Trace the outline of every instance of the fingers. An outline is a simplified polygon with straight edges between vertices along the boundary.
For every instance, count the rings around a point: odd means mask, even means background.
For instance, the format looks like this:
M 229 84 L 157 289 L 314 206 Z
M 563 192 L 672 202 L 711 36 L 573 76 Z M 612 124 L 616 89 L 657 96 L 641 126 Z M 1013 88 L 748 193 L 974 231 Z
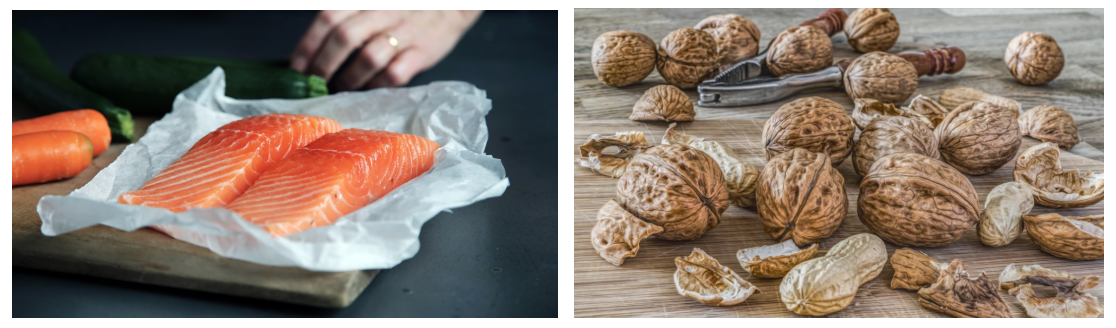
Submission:
M 385 12 L 373 11 L 359 13 L 350 17 L 332 30 L 320 49 L 313 59 L 308 72 L 322 77 L 329 80 L 337 69 L 354 50 L 361 46 L 373 36 L 397 24 L 400 20 L 400 14 L 391 11 Z
M 388 87 L 397 87 L 405 85 L 419 72 L 427 68 L 431 64 L 428 59 L 426 53 L 414 48 L 410 48 L 401 51 L 384 70 L 374 77 L 365 87 L 366 89 Z
M 384 34 L 380 34 L 362 48 L 360 50 L 356 58 L 341 72 L 337 75 L 335 84 L 339 89 L 347 91 L 351 90 L 355 90 L 367 84 L 374 76 L 385 68 L 396 54 L 395 47 L 389 44 L 388 37 Z
M 331 30 L 349 17 L 356 14 L 359 11 L 322 11 L 317 16 L 307 31 L 296 46 L 295 50 L 291 57 L 291 64 L 292 68 L 301 72 L 305 72 L 309 63 L 323 43 L 324 40 Z

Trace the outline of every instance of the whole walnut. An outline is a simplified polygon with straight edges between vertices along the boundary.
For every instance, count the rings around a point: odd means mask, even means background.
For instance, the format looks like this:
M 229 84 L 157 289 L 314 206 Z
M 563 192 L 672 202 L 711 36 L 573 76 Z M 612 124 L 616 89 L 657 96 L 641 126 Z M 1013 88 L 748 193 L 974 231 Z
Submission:
M 773 40 L 768 49 L 766 60 L 768 69 L 776 76 L 788 74 L 808 73 L 821 70 L 832 65 L 833 59 L 832 43 L 829 36 L 821 29 L 814 26 L 796 26 L 783 31 Z
M 962 237 L 978 220 L 978 196 L 970 181 L 955 169 L 935 159 L 916 153 L 897 153 L 880 158 L 875 162 L 861 181 L 857 210 L 861 222 L 870 230 L 884 239 L 899 246 L 928 247 L 938 247 L 947 245 Z
M 938 139 L 942 160 L 963 173 L 971 175 L 981 175 L 993 172 L 1015 157 L 1022 141 L 1018 122 L 1013 110 L 991 104 L 987 102 L 973 101 L 962 105 L 951 111 L 935 129 L 934 133 Z
M 782 105 L 765 123 L 762 134 L 767 159 L 769 160 L 782 153 L 795 148 L 803 148 L 809 151 L 823 153 L 831 159 L 834 167 L 843 162 L 851 153 L 854 144 L 853 139 L 856 129 L 851 118 L 840 104 L 824 98 L 807 96 Z
M 620 30 L 608 32 L 601 35 L 594 41 L 591 60 L 594 72 L 600 81 L 610 86 L 621 87 L 633 84 L 641 81 L 649 75 L 655 68 L 656 56 L 655 42 L 649 37 L 640 33 Z
M 736 14 L 711 15 L 699 22 L 694 28 L 710 34 L 716 41 L 719 57 L 718 63 L 722 69 L 726 68 L 742 60 L 756 56 L 759 48 L 760 31 L 756 25 L 748 19 Z
M 852 61 L 844 71 L 843 84 L 849 96 L 854 99 L 868 98 L 873 99 L 886 103 L 898 104 L 908 99 L 915 92 L 918 82 L 918 74 L 914 65 L 901 57 L 883 52 L 872 52 L 863 55 Z
M 654 146 L 634 156 L 617 185 L 617 194 L 620 205 L 638 218 L 662 227 L 664 231 L 658 234 L 659 238 L 667 240 L 694 240 L 719 224 L 722 213 L 729 207 L 729 198 L 724 177 L 718 165 L 713 158 L 702 151 L 680 144 Z
M 1021 83 L 1027 85 L 1040 85 L 1051 81 L 1057 77 L 1063 69 L 1065 61 L 1063 53 L 1052 36 L 1046 34 L 1025 32 L 1011 40 L 1006 48 L 1004 60 L 1011 74 Z
M 864 129 L 856 143 L 853 153 L 854 170 L 859 176 L 864 176 L 877 159 L 896 153 L 909 152 L 921 154 L 934 159 L 939 158 L 938 143 L 932 129 L 922 122 L 911 118 L 900 116 L 884 116 L 875 119 Z
M 840 225 L 848 210 L 848 200 L 844 185 L 845 180 L 838 170 L 834 168 L 827 156 L 800 148 L 795 148 L 768 161 L 761 174 L 757 191 L 757 209 L 765 231 L 780 242 L 792 239 L 796 244 L 801 245 L 820 242 L 830 236 Z
M 718 56 L 717 43 L 711 35 L 703 31 L 691 28 L 682 28 L 672 32 L 662 39 L 659 45 L 658 52 L 657 67 L 660 74 L 668 83 L 683 89 L 694 88 L 718 68 Z
M 647 90 L 634 106 L 633 111 L 629 118 L 635 121 L 654 121 L 677 122 L 692 122 L 696 113 L 689 97 L 681 90 L 676 87 L 669 85 L 658 85 Z
M 859 8 L 848 16 L 844 25 L 844 29 L 849 45 L 859 52 L 866 53 L 876 51 L 887 51 L 897 42 L 900 31 L 899 25 L 893 13 L 885 8 Z
M 1034 137 L 1045 142 L 1051 142 L 1057 144 L 1062 150 L 1070 150 L 1080 142 L 1076 124 L 1071 116 L 1068 112 L 1061 108 L 1053 106 L 1041 105 L 1033 108 L 1023 113 L 1019 119 L 1019 124 L 1021 129 L 1022 135 Z

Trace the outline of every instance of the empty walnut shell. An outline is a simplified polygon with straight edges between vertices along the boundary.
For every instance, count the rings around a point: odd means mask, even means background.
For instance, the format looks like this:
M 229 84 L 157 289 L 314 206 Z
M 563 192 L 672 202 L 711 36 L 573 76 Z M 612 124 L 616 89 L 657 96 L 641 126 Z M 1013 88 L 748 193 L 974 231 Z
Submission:
M 1017 153 L 1022 140 L 1018 122 L 1011 110 L 985 102 L 974 101 L 962 105 L 950 112 L 935 129 L 935 134 L 939 140 L 940 153 L 944 161 L 963 173 L 971 175 L 981 175 L 989 173 L 999 168 L 1012 159 Z
M 1006 49 L 1004 60 L 1010 73 L 1021 83 L 1027 85 L 1038 85 L 1046 83 L 1056 78 L 1063 69 L 1065 61 L 1063 53 L 1052 36 L 1046 34 L 1025 32 L 1010 41 Z
M 953 168 L 937 160 L 915 153 L 897 153 L 880 158 L 875 162 L 861 181 L 857 212 L 862 223 L 881 238 L 900 246 L 927 247 L 938 247 L 947 245 L 962 237 L 978 219 L 978 196 L 969 180 Z
M 832 166 L 837 166 L 850 155 L 853 147 L 853 139 L 856 129 L 851 119 L 840 104 L 824 98 L 816 97 L 807 97 L 792 101 L 781 106 L 764 124 L 762 135 L 767 159 L 769 160 L 782 153 L 795 148 L 802 148 L 827 155 L 832 161 Z
M 941 273 L 937 282 L 918 291 L 920 306 L 957 317 L 966 318 L 1011 318 L 1010 309 L 998 292 L 996 287 L 983 272 L 975 279 L 964 270 L 961 260 L 954 260 Z
M 1070 150 L 1080 142 L 1076 124 L 1070 114 L 1066 111 L 1058 107 L 1042 105 L 1043 106 L 1037 106 L 1023 113 L 1019 120 L 1019 124 L 1023 135 L 1032 137 L 1047 142 L 1051 142 L 1057 144 L 1062 150 Z
M 896 250 L 890 258 L 890 262 L 895 271 L 895 273 L 890 285 L 891 289 L 904 289 L 914 291 L 931 285 L 937 281 L 940 275 L 941 271 L 947 267 L 948 263 L 942 263 L 930 257 L 924 253 L 907 248 L 902 248 Z
M 843 82 L 846 91 L 851 98 L 856 99 L 866 98 L 875 99 L 882 102 L 896 104 L 901 103 L 911 97 L 917 87 L 918 79 L 918 74 L 914 65 L 901 57 L 883 52 L 872 52 L 860 56 L 851 62 L 844 71 Z
M 634 157 L 617 184 L 617 194 L 620 205 L 639 218 L 661 227 L 665 230 L 657 236 L 666 240 L 694 240 L 719 223 L 722 213 L 730 206 L 724 176 L 714 159 L 702 151 L 683 145 L 655 145 Z
M 718 63 L 722 68 L 726 68 L 740 61 L 756 56 L 759 48 L 760 30 L 753 22 L 746 18 L 736 14 L 711 15 L 699 22 L 694 28 L 710 34 L 716 41 L 719 56 Z
M 839 242 L 830 249 L 825 256 L 808 260 L 797 265 L 784 277 L 779 287 L 779 298 L 788 310 L 801 315 L 820 316 L 839 311 L 851 304 L 860 286 L 877 277 L 887 263 L 886 247 L 882 239 L 872 234 L 860 233 L 849 237 Z
M 669 85 L 658 85 L 647 90 L 634 106 L 633 111 L 629 118 L 634 121 L 653 121 L 676 122 L 692 122 L 696 113 L 689 97 L 681 90 L 676 87 Z
M 717 162 L 725 178 L 731 204 L 741 207 L 747 207 L 755 205 L 757 181 L 760 173 L 756 167 L 749 163 L 741 161 L 735 151 L 719 142 L 713 141 L 707 141 L 703 139 L 681 134 L 674 130 L 676 123 L 672 123 L 668 128 L 661 144 L 682 144 L 692 147 L 708 154 Z
M 658 50 L 657 68 L 664 79 L 669 83 L 679 88 L 686 89 L 695 87 L 718 68 L 718 60 L 717 43 L 708 33 L 692 28 L 683 28 L 674 31 L 661 40 Z
M 795 266 L 800 263 L 813 258 L 818 253 L 818 244 L 814 244 L 810 247 L 801 249 L 796 246 L 793 240 L 788 240 L 782 243 L 745 249 L 741 249 L 737 254 L 738 259 L 744 270 L 754 276 L 765 278 L 779 278 L 784 276 Z
M 821 29 L 814 26 L 796 26 L 781 32 L 768 47 L 766 58 L 767 67 L 775 77 L 790 74 L 808 73 L 819 71 L 832 65 L 833 57 L 832 43 L 829 36 Z
M 978 235 L 982 243 L 988 246 L 997 247 L 1008 245 L 1022 233 L 1022 216 L 1028 214 L 1034 205 L 1033 197 L 1028 187 L 1022 183 L 1011 181 L 995 187 L 987 196 L 984 210 L 981 214 L 978 225 Z
M 756 196 L 758 213 L 765 231 L 778 241 L 793 240 L 796 244 L 801 245 L 820 242 L 831 235 L 840 225 L 848 210 L 848 200 L 844 185 L 844 178 L 837 169 L 832 166 L 827 156 L 800 148 L 795 148 L 768 161 L 761 173 Z
M 884 8 L 859 8 L 848 16 L 844 25 L 844 29 L 849 45 L 858 51 L 864 53 L 876 51 L 887 51 L 897 42 L 900 32 L 899 25 L 893 13 Z
M 1080 174 L 1078 170 L 1063 171 L 1060 164 L 1060 150 L 1055 144 L 1047 142 L 1029 148 L 1019 155 L 1014 172 L 1014 180 L 1027 185 L 1034 197 L 1034 202 L 1045 207 L 1064 208 L 1078 208 L 1093 205 L 1103 200 L 1104 186 L 1104 175 L 1091 172 Z
M 610 200 L 597 214 L 597 223 L 591 231 L 590 237 L 594 248 L 601 257 L 610 263 L 617 266 L 622 265 L 625 259 L 636 256 L 639 249 L 639 244 L 642 239 L 662 231 L 663 228 L 641 220 L 631 214 L 614 201 Z
M 903 108 L 904 112 L 919 116 L 923 122 L 927 122 L 931 128 L 937 127 L 944 119 L 948 114 L 951 111 L 938 102 L 928 97 L 926 97 L 920 94 L 914 97 L 908 106 Z
M 1000 288 L 1005 291 L 1008 291 L 1023 284 L 1031 283 L 1029 278 L 1034 276 L 1038 277 L 1042 277 L 1046 279 L 1057 278 L 1073 278 L 1068 272 L 1047 269 L 1037 265 L 1029 265 L 1017 266 L 1012 263 L 1005 267 L 998 279 L 1000 283 Z
M 621 87 L 633 84 L 641 81 L 649 75 L 655 68 L 656 56 L 656 48 L 653 39 L 641 33 L 626 31 L 611 31 L 600 35 L 594 42 L 591 57 L 591 62 L 595 74 L 601 82 L 614 87 Z
M 1049 213 L 1035 216 L 1024 215 L 1023 219 L 1027 233 L 1035 244 L 1044 251 L 1056 257 L 1072 260 L 1096 260 L 1103 259 L 1104 246 L 1103 242 L 1103 229 L 1079 217 L 1065 217 L 1056 213 Z
M 722 265 L 699 248 L 694 248 L 691 254 L 685 258 L 674 258 L 677 269 L 674 275 L 674 281 L 679 294 L 706 305 L 715 306 L 728 306 L 741 303 L 754 293 L 761 293 L 756 287 L 742 278 L 729 268 Z
M 634 156 L 650 146 L 642 132 L 636 131 L 620 132 L 612 136 L 603 136 L 599 134 L 594 134 L 590 136 L 586 143 L 579 147 L 581 157 L 578 161 L 580 165 L 606 176 L 617 178 L 623 175 L 629 163 Z
M 939 158 L 938 144 L 931 128 L 923 123 L 911 118 L 900 116 L 887 116 L 876 119 L 864 129 L 856 143 L 853 153 L 854 170 L 859 176 L 864 176 L 877 159 L 894 153 L 909 152 L 918 153 L 934 159 Z
M 917 104 L 923 104 L 925 97 L 918 95 L 912 101 L 912 106 L 904 107 L 896 107 L 894 104 L 881 102 L 877 100 L 868 98 L 863 98 L 854 100 L 854 109 L 850 115 L 857 126 L 862 131 L 866 128 L 871 121 L 877 118 L 889 116 L 898 116 L 910 118 L 918 121 L 927 126 L 932 130 L 941 120 L 946 112 L 942 112 L 940 116 L 934 113 L 930 113 L 934 119 L 915 111 L 927 111 L 927 106 L 913 107 Z
M 1000 275 L 1001 288 L 1010 291 L 1024 307 L 1028 315 L 1032 317 L 1057 318 L 1094 318 L 1103 313 L 1103 308 L 1095 297 L 1086 291 L 1098 285 L 1100 277 L 1090 276 L 1080 279 L 1073 278 L 1068 272 L 1046 269 L 1036 265 L 1030 265 L 1019 267 L 1009 264 Z M 1054 297 L 1040 297 L 1035 295 L 1032 285 L 1039 285 L 1053 287 L 1057 293 Z

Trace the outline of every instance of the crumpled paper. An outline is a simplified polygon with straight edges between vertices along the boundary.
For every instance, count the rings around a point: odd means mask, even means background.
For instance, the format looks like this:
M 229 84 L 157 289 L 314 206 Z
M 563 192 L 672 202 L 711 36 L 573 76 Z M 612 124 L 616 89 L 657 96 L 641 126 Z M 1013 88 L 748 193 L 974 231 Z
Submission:
M 173 111 L 151 125 L 140 141 L 128 146 L 119 157 L 83 187 L 66 196 L 44 196 L 36 207 L 43 222 L 41 230 L 44 235 L 54 236 L 98 224 L 128 231 L 155 225 L 174 238 L 207 248 L 223 256 L 271 266 L 296 266 L 315 271 L 339 271 L 390 268 L 415 255 L 419 248 L 418 236 L 422 224 L 440 212 L 502 195 L 509 183 L 501 161 L 483 153 L 488 137 L 485 116 L 492 106 L 484 91 L 464 82 L 438 82 L 419 87 L 352 92 L 301 100 L 236 100 L 225 96 L 224 71 L 218 67 L 207 77 L 178 95 L 173 105 Z M 197 209 L 175 214 L 165 209 L 120 204 L 116 201 L 121 194 L 137 189 L 183 155 L 201 137 L 225 124 L 244 117 L 267 113 L 288 113 L 321 116 L 336 120 L 345 128 L 371 129 L 413 134 L 431 139 L 443 147 L 435 152 L 435 164 L 428 172 L 396 189 L 380 199 L 338 220 L 330 226 L 316 228 L 282 238 L 276 238 L 224 208 Z

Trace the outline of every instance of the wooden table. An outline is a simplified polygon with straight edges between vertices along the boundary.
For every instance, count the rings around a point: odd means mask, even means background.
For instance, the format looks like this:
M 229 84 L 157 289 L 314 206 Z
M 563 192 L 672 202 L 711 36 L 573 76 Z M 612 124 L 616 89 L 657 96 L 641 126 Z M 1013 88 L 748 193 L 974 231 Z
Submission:
M 959 74 L 921 78 L 916 93 L 936 99 L 943 89 L 958 86 L 971 87 L 1020 101 L 1025 109 L 1044 104 L 1062 107 L 1073 115 L 1083 142 L 1062 157 L 1063 165 L 1103 171 L 1103 13 L 1098 10 L 931 10 L 893 9 L 902 29 L 898 43 L 889 52 L 926 49 L 950 45 L 964 49 L 969 62 Z M 738 249 L 775 243 L 761 228 L 754 208 L 729 207 L 721 225 L 694 242 L 672 242 L 649 238 L 644 241 L 639 255 L 616 268 L 599 257 L 589 243 L 589 232 L 602 205 L 615 194 L 615 181 L 570 162 L 575 178 L 575 316 L 650 316 L 663 317 L 686 316 L 795 316 L 778 302 L 778 279 L 747 278 L 763 291 L 740 305 L 722 308 L 704 306 L 677 294 L 672 281 L 674 257 L 686 257 L 694 247 L 701 247 L 725 265 L 747 277 L 734 256 Z M 816 16 L 825 9 L 579 9 L 575 11 L 575 147 L 592 133 L 609 134 L 625 130 L 644 130 L 652 144 L 658 143 L 665 125 L 627 122 L 632 106 L 647 88 L 665 83 L 656 71 L 642 82 L 621 88 L 607 86 L 597 80 L 589 63 L 592 43 L 599 34 L 620 29 L 640 32 L 658 40 L 677 28 L 692 26 L 709 14 L 736 13 L 753 20 L 761 30 L 761 44 L 766 44 L 784 29 Z M 697 108 L 697 122 L 680 125 L 678 130 L 700 137 L 725 142 L 746 161 L 761 167 L 765 163 L 763 152 L 755 146 L 756 130 L 780 105 L 806 95 L 832 99 L 851 111 L 853 102 L 842 90 L 808 92 L 769 104 L 728 108 Z M 994 283 L 1006 263 L 1035 264 L 1072 272 L 1075 276 L 1103 275 L 1103 260 L 1079 262 L 1062 260 L 1041 252 L 1024 234 L 1008 247 L 994 248 L 981 245 L 974 229 L 950 247 L 919 249 L 940 260 L 963 259 L 970 272 L 986 272 Z M 1010 39 L 1025 31 L 1048 33 L 1057 39 L 1068 61 L 1058 79 L 1043 86 L 1025 86 L 1016 82 L 1003 64 L 1003 52 Z M 916 293 L 887 288 L 894 271 L 888 264 L 880 276 L 861 287 L 851 306 L 830 316 L 846 317 L 937 317 L 946 315 L 919 307 Z M 822 250 L 853 234 L 867 231 L 855 213 L 856 189 L 860 181 L 848 161 L 839 167 L 850 190 L 850 212 L 834 235 L 821 243 Z M 970 177 L 979 194 L 981 208 L 990 189 L 1009 180 L 1013 161 L 991 175 Z M 833 37 L 835 60 L 857 57 L 841 32 Z M 1103 215 L 1103 203 L 1085 208 L 1057 211 L 1067 215 Z M 1005 292 L 1001 293 L 1015 316 L 1026 316 L 1019 302 Z M 1090 292 L 1103 302 L 1103 284 Z M 1038 206 L 1031 213 L 1049 213 L 1057 210 Z M 1038 142 L 1026 137 L 1020 151 Z M 696 104 L 696 90 L 685 90 Z M 889 256 L 898 247 L 888 243 Z

